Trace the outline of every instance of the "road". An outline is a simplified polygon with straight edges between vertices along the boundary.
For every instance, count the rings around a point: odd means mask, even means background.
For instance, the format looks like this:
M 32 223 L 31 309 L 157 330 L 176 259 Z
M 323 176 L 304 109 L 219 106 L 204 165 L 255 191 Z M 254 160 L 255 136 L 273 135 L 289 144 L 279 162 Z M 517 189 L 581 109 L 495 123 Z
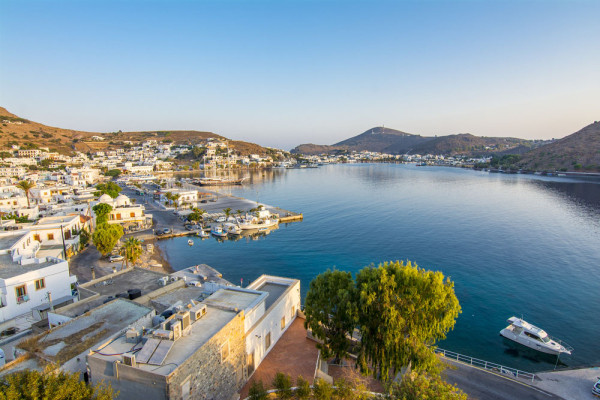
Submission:
M 449 360 L 443 360 L 452 366 L 452 368 L 447 368 L 443 373 L 444 379 L 448 382 L 454 384 L 466 393 L 470 399 L 487 400 L 513 400 L 517 399 L 522 400 L 563 400 L 561 397 L 544 391 L 524 383 L 477 368 L 475 368 Z

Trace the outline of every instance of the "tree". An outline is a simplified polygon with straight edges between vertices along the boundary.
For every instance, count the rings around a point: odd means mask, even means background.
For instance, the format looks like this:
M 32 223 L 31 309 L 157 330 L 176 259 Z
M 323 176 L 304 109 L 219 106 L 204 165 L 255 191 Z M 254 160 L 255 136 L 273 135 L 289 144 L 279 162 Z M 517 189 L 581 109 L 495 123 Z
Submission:
M 137 239 L 133 237 L 129 237 L 125 242 L 123 246 L 122 252 L 128 267 L 128 262 L 131 262 L 133 264 L 141 257 L 142 251 L 141 242 Z
M 291 376 L 284 374 L 280 372 L 277 372 L 274 378 L 272 383 L 274 387 L 278 390 L 277 392 L 277 396 L 279 399 L 286 400 L 292 398 L 293 395 L 292 392 Z
M 91 236 L 89 232 L 87 230 L 83 229 L 80 233 L 80 244 L 82 250 L 89 242 Z
M 321 378 L 317 378 L 313 383 L 313 396 L 315 400 L 329 400 L 333 398 L 334 391 L 332 386 L 327 382 Z
M 17 187 L 21 189 L 25 192 L 28 204 L 28 208 L 30 208 L 30 204 L 29 195 L 30 191 L 34 186 L 35 188 L 35 183 L 34 183 L 30 181 L 25 180 L 18 182 Z
M 123 172 L 119 169 L 110 169 L 103 174 L 106 176 L 113 177 L 115 178 L 121 175 L 122 173 Z
M 223 211 L 228 219 L 229 217 L 232 209 L 228 207 L 227 209 L 226 207 Z
M 103 183 L 96 185 L 97 192 L 95 192 L 96 197 L 97 196 L 101 196 L 103 194 L 108 194 L 110 197 L 115 198 L 118 196 L 119 192 L 121 192 L 122 188 L 120 186 L 113 182 L 106 182 L 108 183 Z
M 402 382 L 391 384 L 390 392 L 387 397 L 388 399 L 411 400 L 467 400 L 467 395 L 455 386 L 446 382 L 438 375 L 434 375 L 418 374 L 413 372 L 403 377 Z
M 108 216 L 112 210 L 113 208 L 110 204 L 102 203 L 98 203 L 92 208 L 96 216 L 96 226 L 99 226 L 108 222 Z
M 71 374 L 63 371 L 55 372 L 49 368 L 42 372 L 27 369 L 7 375 L 0 379 L 0 400 L 17 399 L 59 399 L 82 400 L 111 400 L 119 393 L 113 393 L 112 388 L 108 385 L 100 384 L 93 386 L 87 385 L 79 379 L 78 374 Z
M 254 380 L 249 390 L 249 399 L 252 400 L 267 400 L 268 398 L 268 394 L 263 385 L 263 382 L 260 380 Z
M 356 325 L 356 306 L 354 302 L 354 282 L 352 276 L 349 272 L 334 270 L 326 270 L 311 281 L 306 297 L 305 306 L 305 327 L 311 329 L 314 336 L 324 342 L 316 345 L 321 351 L 322 359 L 328 359 L 334 356 L 338 360 L 346 356 L 350 347 L 348 337 L 353 331 Z
M 110 224 L 104 223 L 97 227 L 96 231 L 93 233 L 92 237 L 94 245 L 95 245 L 100 253 L 104 256 L 110 253 L 118 241 L 123 235 L 123 229 L 120 225 L 114 224 Z
M 298 376 L 296 380 L 296 388 L 295 393 L 299 400 L 306 400 L 310 397 L 311 391 L 310 385 L 308 381 L 303 378 L 302 376 Z
M 242 213 L 244 213 L 244 210 L 238 209 L 237 208 L 236 213 L 238 216 L 241 216 Z
M 458 300 L 455 295 L 453 282 L 445 278 L 441 272 L 427 271 L 409 263 L 391 262 L 374 267 L 366 267 L 359 272 L 356 279 L 358 315 L 358 321 L 362 338 L 359 356 L 359 364 L 363 372 L 375 372 L 379 378 L 385 381 L 389 378 L 389 374 L 400 370 L 401 366 L 410 365 L 417 371 L 435 371 L 439 363 L 432 347 L 437 340 L 444 339 L 448 331 L 453 328 L 457 317 L 461 310 Z

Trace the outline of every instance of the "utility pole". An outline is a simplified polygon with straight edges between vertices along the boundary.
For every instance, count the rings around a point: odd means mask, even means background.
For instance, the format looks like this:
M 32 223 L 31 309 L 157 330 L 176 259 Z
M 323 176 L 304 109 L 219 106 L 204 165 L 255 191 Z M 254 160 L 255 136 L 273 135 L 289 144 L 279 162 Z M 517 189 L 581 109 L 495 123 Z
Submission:
M 47 292 L 47 296 L 49 303 L 50 307 L 50 311 L 54 312 L 54 307 L 52 301 L 52 296 L 50 291 Z

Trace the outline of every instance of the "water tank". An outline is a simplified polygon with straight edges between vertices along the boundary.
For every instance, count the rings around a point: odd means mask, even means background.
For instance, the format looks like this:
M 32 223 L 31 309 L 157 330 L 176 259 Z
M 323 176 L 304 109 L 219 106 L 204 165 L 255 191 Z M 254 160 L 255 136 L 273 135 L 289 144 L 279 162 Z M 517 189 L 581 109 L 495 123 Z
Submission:
M 129 289 L 127 292 L 129 296 L 129 299 L 132 300 L 141 297 L 141 289 Z

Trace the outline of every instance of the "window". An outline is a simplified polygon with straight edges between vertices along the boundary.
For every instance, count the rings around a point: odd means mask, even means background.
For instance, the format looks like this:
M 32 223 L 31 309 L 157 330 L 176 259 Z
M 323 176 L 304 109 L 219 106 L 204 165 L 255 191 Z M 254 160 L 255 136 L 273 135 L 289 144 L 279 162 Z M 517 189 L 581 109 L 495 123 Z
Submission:
M 39 234 L 34 234 L 33 237 L 33 239 L 39 242 L 41 242 L 41 239 Z
M 222 363 L 227 360 L 228 356 L 229 358 L 230 349 L 229 344 L 229 340 L 227 340 L 221 347 L 220 354 L 221 352 L 221 363 Z
M 45 279 L 43 278 L 35 281 L 35 286 L 36 290 L 39 290 L 45 288 Z
M 271 345 L 271 332 L 269 332 L 269 333 L 265 335 L 265 350 L 269 349 Z
M 296 310 L 295 306 L 292 306 L 291 309 L 291 319 L 293 319 L 294 318 L 296 314 Z
M 119 220 L 121 220 L 121 214 L 119 213 L 116 214 L 116 219 Z
M 48 235 L 47 233 L 48 240 L 54 240 L 54 235 L 53 233 L 49 233 Z
M 282 330 L 284 329 L 286 324 L 286 319 L 284 315 L 281 319 L 280 323 L 281 329 Z
M 15 288 L 15 290 L 17 299 L 17 303 L 20 304 L 24 302 L 28 301 L 26 287 L 25 285 L 22 285 Z
M 131 212 L 130 215 L 130 217 L 133 217 L 131 218 L 135 217 L 135 213 L 133 212 Z

